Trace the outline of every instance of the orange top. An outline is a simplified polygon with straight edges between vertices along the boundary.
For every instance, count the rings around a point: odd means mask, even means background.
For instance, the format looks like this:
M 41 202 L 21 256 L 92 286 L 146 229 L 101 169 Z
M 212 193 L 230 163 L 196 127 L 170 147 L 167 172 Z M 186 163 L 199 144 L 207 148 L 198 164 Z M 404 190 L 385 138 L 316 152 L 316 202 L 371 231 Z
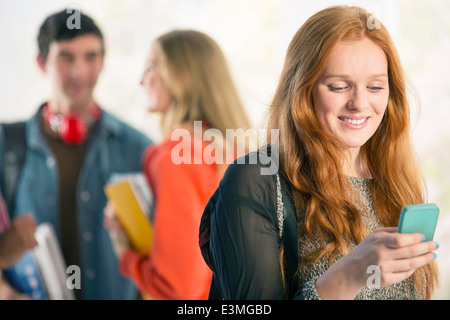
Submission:
M 134 280 L 140 290 L 155 299 L 186 300 L 194 300 L 207 299 L 212 275 L 211 271 L 203 260 L 198 243 L 199 225 L 204 208 L 219 184 L 216 164 L 206 164 L 204 160 L 199 164 L 194 164 L 194 153 L 198 160 L 199 152 L 194 150 L 194 140 L 198 139 L 203 152 L 206 146 L 199 138 L 193 138 L 191 145 L 191 164 L 174 164 L 172 157 L 172 148 L 176 157 L 179 153 L 179 147 L 173 148 L 181 142 L 167 140 L 157 146 L 149 147 L 145 155 L 144 164 L 144 171 L 155 196 L 155 209 L 153 222 L 154 232 L 153 248 L 147 256 L 143 256 L 131 250 L 126 251 L 120 262 L 120 269 L 123 275 Z

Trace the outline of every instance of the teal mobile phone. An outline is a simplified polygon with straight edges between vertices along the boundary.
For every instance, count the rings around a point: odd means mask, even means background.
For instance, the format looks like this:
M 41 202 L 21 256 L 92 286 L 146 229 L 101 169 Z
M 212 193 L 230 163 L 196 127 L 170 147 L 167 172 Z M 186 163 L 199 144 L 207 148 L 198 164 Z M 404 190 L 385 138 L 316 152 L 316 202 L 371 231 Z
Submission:
M 420 204 L 408 205 L 402 208 L 398 228 L 398 233 L 422 233 L 425 237 L 425 241 L 429 241 L 433 240 L 434 235 L 436 226 L 438 221 L 439 209 L 437 205 L 433 203 L 428 204 Z

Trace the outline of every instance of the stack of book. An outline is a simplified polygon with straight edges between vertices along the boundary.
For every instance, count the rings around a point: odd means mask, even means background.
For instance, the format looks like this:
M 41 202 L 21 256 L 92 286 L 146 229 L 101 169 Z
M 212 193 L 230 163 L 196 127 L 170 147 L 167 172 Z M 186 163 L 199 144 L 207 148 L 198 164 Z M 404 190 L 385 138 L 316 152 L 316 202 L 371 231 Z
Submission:
M 111 180 L 105 187 L 105 192 L 109 200 L 113 203 L 117 218 L 129 236 L 131 244 L 136 251 L 145 255 L 149 254 L 152 245 L 153 233 L 151 212 L 153 212 L 153 194 L 146 180 L 146 176 L 141 173 L 130 173 L 121 175 L 119 174 L 112 176 Z
M 33 299 L 38 300 L 71 300 L 75 299 L 74 293 L 67 284 L 67 280 L 66 265 L 57 239 L 53 227 L 47 223 L 41 223 L 37 228 L 35 235 L 38 245 L 33 249 L 27 251 L 16 264 L 7 269 L 3 270 L 3 275 L 10 285 L 19 292 L 27 294 Z
M 143 173 L 129 173 L 127 174 L 121 174 L 113 175 L 111 179 L 104 189 L 108 198 L 114 205 L 116 216 L 129 237 L 132 247 L 138 252 L 143 255 L 148 255 L 151 251 L 153 240 L 153 232 L 152 219 L 154 203 L 154 196 L 145 176 Z M 148 300 L 153 300 L 150 296 L 142 292 L 143 299 Z

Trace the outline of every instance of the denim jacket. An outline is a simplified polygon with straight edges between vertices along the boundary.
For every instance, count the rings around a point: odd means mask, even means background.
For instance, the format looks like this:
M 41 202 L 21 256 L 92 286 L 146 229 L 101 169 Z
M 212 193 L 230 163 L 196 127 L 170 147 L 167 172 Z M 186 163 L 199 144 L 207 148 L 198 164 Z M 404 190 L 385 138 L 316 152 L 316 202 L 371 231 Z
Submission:
M 107 201 L 103 188 L 113 173 L 136 172 L 142 170 L 142 160 L 145 150 L 152 142 L 149 137 L 117 119 L 107 112 L 103 111 L 102 116 L 93 133 L 78 180 L 77 189 L 77 212 L 79 235 L 78 239 L 81 252 L 81 286 L 85 299 L 92 300 L 107 300 L 136 299 L 138 290 L 131 280 L 126 279 L 120 275 L 117 259 L 112 248 L 108 233 L 103 226 L 103 210 Z M 26 122 L 26 133 L 27 147 L 24 166 L 17 187 L 14 212 L 10 213 L 11 217 L 28 212 L 32 212 L 38 224 L 48 222 L 52 224 L 59 239 L 61 239 L 58 204 L 58 171 L 56 159 L 53 155 L 40 126 L 41 109 Z M 0 152 L 3 152 L 3 134 L 0 129 Z M 0 169 L 4 166 L 0 156 Z

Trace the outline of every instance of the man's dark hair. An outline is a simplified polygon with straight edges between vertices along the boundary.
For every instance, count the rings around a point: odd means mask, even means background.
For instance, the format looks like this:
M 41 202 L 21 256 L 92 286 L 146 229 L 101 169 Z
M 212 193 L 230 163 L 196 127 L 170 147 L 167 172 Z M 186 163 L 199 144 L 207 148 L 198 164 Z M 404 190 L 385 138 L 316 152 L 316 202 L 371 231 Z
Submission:
M 96 24 L 93 19 L 79 11 L 79 28 L 69 28 L 68 21 L 74 13 L 73 13 L 75 9 L 70 9 L 68 10 L 64 9 L 64 10 L 53 14 L 46 18 L 39 30 L 38 38 L 39 54 L 42 59 L 46 61 L 49 51 L 50 43 L 55 42 L 70 40 L 82 35 L 91 34 L 98 36 L 102 43 L 102 52 L 104 55 L 104 42 L 103 35 L 100 29 Z

